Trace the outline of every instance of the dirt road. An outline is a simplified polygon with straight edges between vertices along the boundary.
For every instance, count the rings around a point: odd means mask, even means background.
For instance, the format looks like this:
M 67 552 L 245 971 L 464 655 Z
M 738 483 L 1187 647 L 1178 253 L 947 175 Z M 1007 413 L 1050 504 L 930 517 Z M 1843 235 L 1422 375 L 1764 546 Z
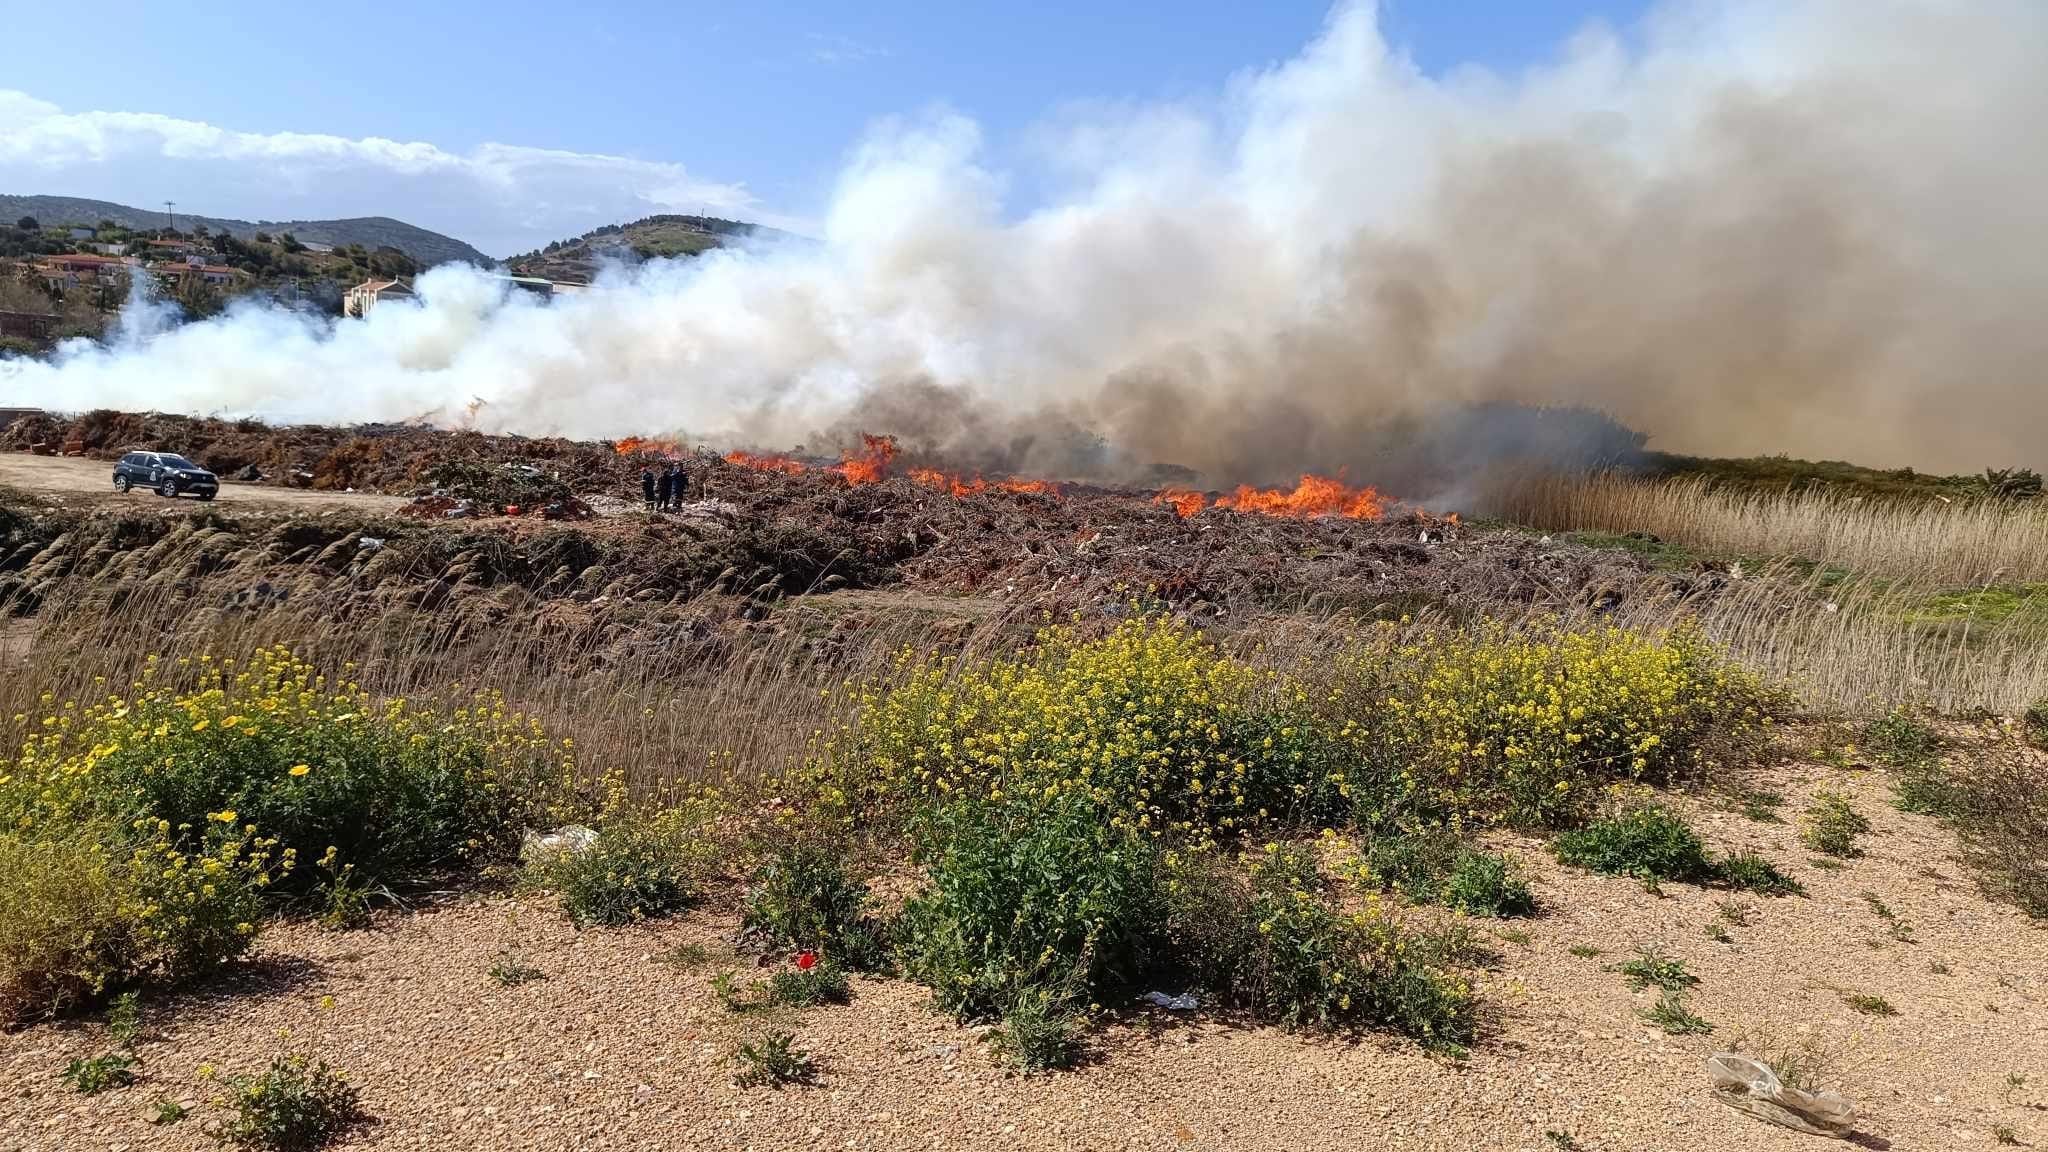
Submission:
M 131 504 L 139 508 L 189 508 L 198 504 L 197 499 L 166 500 L 153 494 L 139 491 L 122 494 L 114 491 L 111 484 L 112 463 L 98 460 L 35 456 L 22 453 L 0 453 L 0 487 L 10 487 L 69 506 L 116 504 Z M 326 492 L 223 481 L 216 503 L 239 507 L 266 506 L 299 511 L 340 506 L 369 510 L 394 508 L 405 503 L 402 498 L 366 493 Z

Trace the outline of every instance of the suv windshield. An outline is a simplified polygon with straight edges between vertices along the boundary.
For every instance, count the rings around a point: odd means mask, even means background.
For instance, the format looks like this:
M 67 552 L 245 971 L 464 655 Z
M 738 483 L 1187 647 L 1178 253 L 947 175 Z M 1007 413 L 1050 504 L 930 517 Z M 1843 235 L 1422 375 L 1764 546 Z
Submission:
M 191 469 L 196 470 L 197 466 L 180 456 L 172 454 L 160 454 L 159 459 L 163 466 L 182 469 Z

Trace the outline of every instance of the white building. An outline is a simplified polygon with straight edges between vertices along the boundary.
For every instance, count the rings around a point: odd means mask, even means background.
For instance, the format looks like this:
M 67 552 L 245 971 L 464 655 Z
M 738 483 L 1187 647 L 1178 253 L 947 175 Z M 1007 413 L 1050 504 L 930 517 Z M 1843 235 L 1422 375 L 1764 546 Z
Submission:
M 364 318 L 381 301 L 405 299 L 412 299 L 414 294 L 410 286 L 399 280 L 376 280 L 372 279 L 351 288 L 344 294 L 344 314 L 351 317 Z

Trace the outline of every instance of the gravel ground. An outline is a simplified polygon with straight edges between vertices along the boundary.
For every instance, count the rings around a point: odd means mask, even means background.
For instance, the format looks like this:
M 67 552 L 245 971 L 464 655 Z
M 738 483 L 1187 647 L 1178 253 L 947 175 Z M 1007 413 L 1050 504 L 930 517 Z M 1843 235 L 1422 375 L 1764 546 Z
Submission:
M 141 490 L 125 494 L 114 492 L 111 482 L 113 464 L 100 460 L 41 456 L 0 452 L 0 484 L 70 507 L 103 507 L 129 514 L 137 512 L 189 513 L 201 506 L 194 498 L 169 500 Z M 205 506 L 227 512 L 257 508 L 306 512 L 325 509 L 352 508 L 362 512 L 389 511 L 407 502 L 397 497 L 359 492 L 317 491 L 229 482 L 222 483 L 216 503 Z
M 461 896 L 348 935 L 291 924 L 271 930 L 253 962 L 211 989 L 153 1005 L 139 1083 L 92 1099 L 68 1093 L 55 1075 L 62 1062 L 108 1045 L 100 1024 L 44 1025 L 0 1037 L 0 1150 L 208 1149 L 206 1063 L 223 1074 L 258 1069 L 276 1052 L 308 1052 L 349 1071 L 374 1119 L 339 1148 L 1118 1149 L 1554 1149 L 1553 1130 L 1589 1149 L 1796 1149 L 1824 1144 L 1738 1115 L 1709 1097 L 1702 1060 L 1743 1036 L 1812 1037 L 1836 1058 L 1826 1081 L 1858 1104 L 1867 1148 L 1991 1147 L 2001 1124 L 2027 1146 L 2048 1140 L 2048 936 L 2015 911 L 1985 902 L 1954 858 L 1954 841 L 1933 822 L 1893 811 L 1882 775 L 1793 768 L 1772 782 L 1792 820 L 1818 783 L 1848 791 L 1875 826 L 1864 856 L 1833 872 L 1814 867 L 1792 828 L 1692 804 L 1698 825 L 1718 847 L 1763 850 L 1807 885 L 1808 898 L 1754 899 L 1745 925 L 1720 919 L 1725 893 L 1669 883 L 1657 896 L 1630 882 L 1568 872 L 1522 841 L 1545 914 L 1498 929 L 1502 961 L 1483 981 L 1491 1016 L 1470 1059 L 1451 1065 L 1395 1040 L 1336 1041 L 1147 1010 L 1106 1031 L 1091 1065 L 1047 1078 L 1014 1077 L 993 1064 L 975 1034 L 932 1012 L 921 989 L 899 981 L 857 980 L 855 1002 L 785 1018 L 822 1069 L 816 1087 L 740 1090 L 724 1057 L 736 1038 L 762 1021 L 728 1017 L 709 992 L 708 978 L 730 963 L 731 914 L 707 911 L 647 929 L 574 932 L 552 909 L 493 896 Z M 1701 976 L 1687 1003 L 1717 1027 L 1711 1036 L 1666 1037 L 1636 1015 L 1651 1000 L 1606 967 L 1654 944 Z M 508 990 L 486 975 L 504 948 L 517 947 L 547 978 Z M 188 1100 L 193 1118 L 155 1129 L 144 1118 L 158 1095 Z M 1899 1015 L 1859 1016 L 1843 1003 L 1847 992 L 1882 995 Z M 1863 895 L 1874 892 L 1912 932 L 1902 941 Z M 1708 938 L 1719 921 L 1731 942 Z

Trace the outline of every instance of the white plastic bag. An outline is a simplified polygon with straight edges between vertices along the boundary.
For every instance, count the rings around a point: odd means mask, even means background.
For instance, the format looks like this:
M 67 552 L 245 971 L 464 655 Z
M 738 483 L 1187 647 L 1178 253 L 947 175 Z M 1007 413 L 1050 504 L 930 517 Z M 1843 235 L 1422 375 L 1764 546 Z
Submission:
M 1855 1116 L 1853 1104 L 1832 1092 L 1811 1093 L 1784 1085 L 1773 1069 L 1752 1059 L 1731 1053 L 1718 1053 L 1707 1059 L 1706 1068 L 1714 1083 L 1714 1095 L 1723 1102 L 1758 1119 L 1809 1134 L 1845 1139 L 1854 1132 Z
M 529 829 L 523 833 L 520 857 L 522 862 L 531 864 L 548 862 L 565 857 L 579 855 L 588 850 L 598 839 L 598 832 L 585 826 L 572 824 L 563 826 L 547 833 Z

